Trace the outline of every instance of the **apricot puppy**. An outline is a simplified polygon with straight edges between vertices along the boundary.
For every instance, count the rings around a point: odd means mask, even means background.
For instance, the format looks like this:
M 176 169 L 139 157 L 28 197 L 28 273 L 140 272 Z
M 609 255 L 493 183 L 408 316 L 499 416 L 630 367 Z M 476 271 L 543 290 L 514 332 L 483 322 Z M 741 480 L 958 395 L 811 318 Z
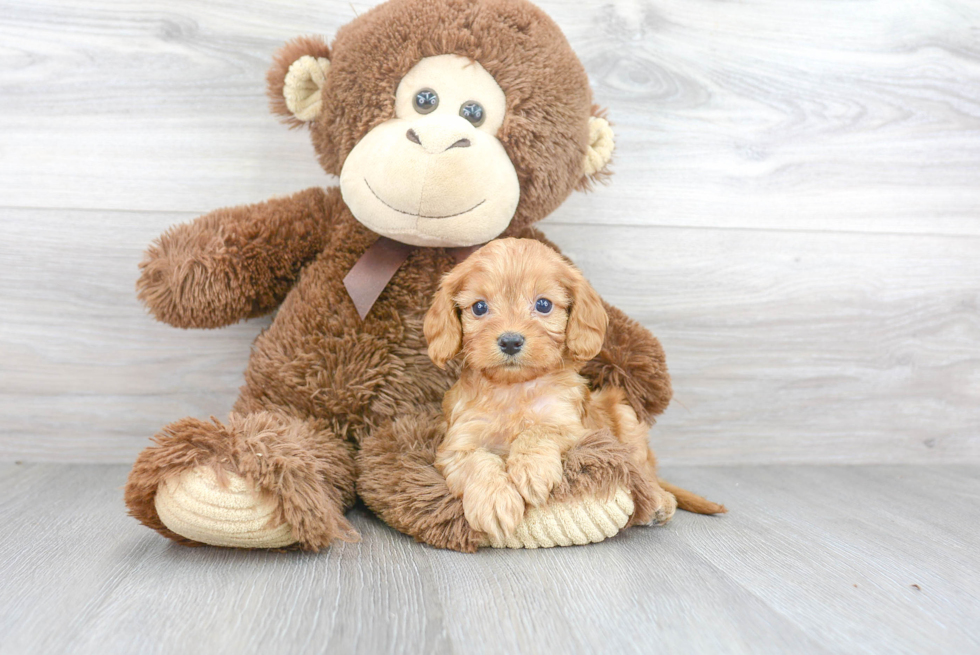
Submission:
M 578 370 L 601 351 L 608 319 L 600 298 L 577 269 L 552 249 L 535 240 L 507 238 L 490 242 L 450 272 L 443 280 L 424 322 L 429 357 L 441 369 L 462 350 L 462 370 L 459 380 L 445 395 L 443 408 L 448 428 L 435 462 L 453 494 L 462 498 L 465 516 L 473 528 L 504 539 L 521 523 L 526 505 L 543 505 L 563 475 L 563 454 L 586 435 L 600 428 L 609 428 L 621 442 L 632 447 L 634 461 L 650 478 L 661 496 L 656 517 L 661 524 L 669 520 L 678 504 L 673 495 L 656 484 L 655 459 L 647 440 L 649 426 L 640 422 L 619 388 L 611 387 L 592 393 Z

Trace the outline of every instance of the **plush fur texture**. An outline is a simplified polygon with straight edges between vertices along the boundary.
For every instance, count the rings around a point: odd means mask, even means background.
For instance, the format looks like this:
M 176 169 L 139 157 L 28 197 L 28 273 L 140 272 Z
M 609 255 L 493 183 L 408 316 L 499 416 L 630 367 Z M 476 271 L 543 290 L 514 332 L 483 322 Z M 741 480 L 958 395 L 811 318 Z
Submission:
M 393 115 L 396 84 L 421 58 L 453 53 L 476 60 L 493 76 L 507 96 L 507 116 L 498 135 L 518 173 L 522 199 L 511 225 L 510 235 L 553 212 L 576 186 L 588 184 L 582 166 L 589 140 L 588 118 L 603 111 L 593 105 L 587 74 L 558 27 L 545 13 L 529 2 L 510 0 L 393 0 L 373 8 L 339 30 L 331 48 L 331 67 L 321 115 L 311 127 L 311 135 L 322 166 L 328 173 L 339 175 L 347 155 L 366 133 Z M 269 73 L 269 95 L 275 108 L 291 124 L 295 122 L 279 103 L 287 69 L 297 55 L 324 53 L 322 43 L 306 42 L 311 51 L 299 50 L 304 43 L 298 40 L 290 42 Z
M 289 196 L 246 207 L 219 209 L 191 223 L 171 227 L 149 247 L 140 266 L 141 274 L 137 283 L 138 297 L 162 321 L 184 328 L 215 328 L 267 313 L 278 306 L 292 287 L 301 267 L 322 251 L 328 236 L 330 217 L 338 212 L 342 204 L 337 194 L 328 195 L 323 189 L 313 188 Z
M 143 451 L 135 464 L 126 489 L 126 502 L 132 514 L 148 526 L 181 543 L 189 544 L 193 542 L 171 532 L 159 521 L 153 504 L 158 486 L 166 476 L 199 466 L 212 466 L 220 483 L 226 471 L 231 471 L 251 482 L 260 493 L 267 494 L 278 500 L 278 510 L 271 520 L 275 523 L 288 522 L 302 547 L 314 550 L 328 545 L 335 540 L 356 541 L 360 537 L 341 514 L 353 501 L 354 468 L 351 444 L 335 437 L 319 421 L 302 421 L 265 412 L 258 412 L 248 415 L 232 414 L 226 426 L 214 419 L 210 423 L 190 418 L 183 419 L 168 426 L 154 439 L 156 445 Z
M 465 518 L 461 499 L 449 493 L 445 480 L 433 466 L 437 449 L 445 434 L 445 421 L 438 405 L 432 405 L 415 415 L 397 420 L 381 428 L 363 441 L 357 455 L 359 473 L 357 493 L 387 524 L 429 545 L 472 553 L 486 543 L 482 534 L 471 527 Z M 569 450 L 564 458 L 562 479 L 552 492 L 552 498 L 560 502 L 586 497 L 609 499 L 618 487 L 630 490 L 635 506 L 629 525 L 645 525 L 662 521 L 653 486 L 631 460 L 629 447 L 622 444 L 607 430 L 598 430 L 589 434 Z
M 441 278 L 456 264 L 451 252 L 441 248 L 419 248 L 412 253 L 362 322 L 343 285 L 343 277 L 377 237 L 354 218 L 336 189 L 311 189 L 255 205 L 218 210 L 168 231 L 148 249 L 137 286 L 140 298 L 156 318 L 179 327 L 216 327 L 278 309 L 274 323 L 256 339 L 241 394 L 226 425 L 186 419 L 171 424 L 139 458 L 128 480 L 126 498 L 132 515 L 171 539 L 187 542 L 164 528 L 153 508 L 153 494 L 162 480 L 200 462 L 239 473 L 276 499 L 304 548 L 315 549 L 351 535 L 342 513 L 354 500 L 354 449 L 360 444 L 358 486 L 367 505 L 396 528 L 436 545 L 470 551 L 476 538 L 455 522 L 453 499 L 437 480 L 438 473 L 418 450 L 434 439 L 429 408 L 436 407 L 457 376 L 458 368 L 437 369 L 427 357 L 421 322 Z M 306 54 L 331 57 L 321 116 L 310 125 L 312 139 L 325 172 L 338 173 L 346 155 L 370 128 L 391 116 L 394 93 L 400 77 L 425 55 L 456 53 L 479 60 L 507 93 L 508 114 L 498 136 L 515 164 L 521 183 L 521 200 L 507 235 L 545 240 L 530 224 L 544 218 L 583 181 L 582 164 L 592 106 L 586 73 L 554 23 L 525 0 L 394 0 L 365 13 L 341 30 L 329 49 L 317 38 L 289 42 L 269 72 L 270 88 L 279 90 L 290 60 Z M 619 385 L 642 420 L 649 422 L 670 400 L 670 385 L 660 343 L 644 328 L 606 304 L 610 321 L 602 351 L 582 369 L 591 386 Z M 606 489 L 602 476 L 618 469 L 611 453 L 599 453 L 587 470 L 595 482 L 568 484 L 567 491 Z M 273 92 L 273 109 L 282 110 Z
M 612 329 L 607 331 L 603 347 L 597 356 L 585 364 L 581 372 L 589 380 L 593 389 L 611 386 L 623 389 L 641 421 L 650 423 L 667 408 L 673 393 L 665 354 L 658 340 L 648 338 L 649 331 L 620 310 L 608 304 L 604 304 Z
M 271 112 L 283 118 L 284 122 L 292 128 L 297 128 L 303 126 L 304 122 L 296 118 L 288 108 L 283 93 L 286 76 L 291 65 L 303 56 L 311 56 L 317 58 L 330 58 L 330 49 L 320 36 L 300 36 L 288 42 L 275 54 L 273 64 L 267 74 L 267 87 Z

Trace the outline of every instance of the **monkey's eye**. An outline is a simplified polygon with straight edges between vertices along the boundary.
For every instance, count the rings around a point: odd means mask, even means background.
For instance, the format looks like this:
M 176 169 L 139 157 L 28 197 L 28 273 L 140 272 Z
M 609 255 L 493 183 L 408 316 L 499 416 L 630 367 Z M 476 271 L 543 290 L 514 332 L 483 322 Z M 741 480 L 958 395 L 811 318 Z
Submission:
M 437 108 L 439 101 L 437 94 L 432 89 L 422 89 L 416 93 L 414 100 L 414 107 L 417 112 L 421 114 L 426 114 L 432 112 Z
M 484 123 L 486 117 L 484 109 L 478 102 L 470 101 L 463 104 L 460 109 L 460 116 L 461 116 L 470 122 L 476 127 L 478 127 Z
M 546 298 L 541 298 L 536 301 L 535 308 L 538 313 L 545 315 L 549 314 L 553 308 L 553 302 Z
M 484 315 L 488 313 L 489 308 L 487 302 L 481 300 L 473 304 L 471 309 L 474 315 L 479 317 Z

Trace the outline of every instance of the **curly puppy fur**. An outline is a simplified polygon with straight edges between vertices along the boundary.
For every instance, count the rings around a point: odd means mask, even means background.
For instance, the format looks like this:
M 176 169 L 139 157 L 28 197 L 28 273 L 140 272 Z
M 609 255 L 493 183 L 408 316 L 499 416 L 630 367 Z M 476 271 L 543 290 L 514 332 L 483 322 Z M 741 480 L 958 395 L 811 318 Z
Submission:
M 462 500 L 465 516 L 472 526 L 503 541 L 518 527 L 527 506 L 543 505 L 563 476 L 562 460 L 570 448 L 598 430 L 608 430 L 631 451 L 631 461 L 650 480 L 660 523 L 668 521 L 677 505 L 673 496 L 656 485 L 655 458 L 646 441 L 650 426 L 639 421 L 619 388 L 607 387 L 593 394 L 578 370 L 601 351 L 608 320 L 599 297 L 577 269 L 548 246 L 530 239 L 494 240 L 455 268 L 443 281 L 424 323 L 429 355 L 439 367 L 461 352 L 464 360 L 460 378 L 445 396 L 443 408 L 447 423 L 445 438 L 436 453 L 436 468 L 444 475 L 449 491 Z
M 233 416 L 225 426 L 187 419 L 171 424 L 137 462 L 129 478 L 126 501 L 133 516 L 168 537 L 187 543 L 163 527 L 151 501 L 159 482 L 199 462 L 240 473 L 277 498 L 305 548 L 315 549 L 350 534 L 342 513 L 354 499 L 354 444 L 371 453 L 392 452 L 398 440 L 429 439 L 423 409 L 438 404 L 457 376 L 454 367 L 442 372 L 427 359 L 421 321 L 440 279 L 456 264 L 452 252 L 442 248 L 416 248 L 362 322 L 341 280 L 378 236 L 354 219 L 337 188 L 307 190 L 259 204 L 218 210 L 168 231 L 148 249 L 137 286 L 140 298 L 157 318 L 178 327 L 217 327 L 278 309 L 274 323 L 257 338 Z M 329 48 L 318 38 L 297 39 L 284 46 L 268 75 L 273 111 L 283 113 L 282 84 L 290 62 L 303 55 L 329 56 L 331 65 L 322 94 L 322 113 L 308 127 L 320 162 L 327 173 L 338 174 L 348 153 L 369 130 L 392 116 L 394 92 L 401 77 L 425 56 L 452 53 L 475 59 L 492 75 L 506 95 L 508 113 L 497 136 L 517 170 L 521 199 L 506 235 L 544 240 L 531 224 L 544 218 L 575 189 L 587 183 L 582 166 L 593 108 L 587 75 L 558 28 L 543 12 L 524 0 L 393 0 L 366 12 L 341 30 Z M 591 385 L 620 385 L 639 417 L 648 422 L 670 401 L 670 384 L 660 343 L 644 328 L 606 304 L 610 324 L 601 353 L 582 370 Z M 425 508 L 438 503 L 429 472 L 418 476 L 411 459 L 362 456 L 358 482 L 368 506 L 394 526 L 431 543 L 466 550 L 473 544 L 466 531 L 424 522 Z M 265 449 L 276 464 L 253 460 L 252 447 Z M 402 485 L 382 491 L 395 479 Z

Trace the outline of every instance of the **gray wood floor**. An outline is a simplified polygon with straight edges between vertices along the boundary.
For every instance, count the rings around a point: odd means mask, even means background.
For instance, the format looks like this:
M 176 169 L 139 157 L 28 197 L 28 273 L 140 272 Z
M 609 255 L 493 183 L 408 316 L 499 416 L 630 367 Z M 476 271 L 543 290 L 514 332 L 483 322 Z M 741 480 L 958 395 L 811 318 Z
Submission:
M 120 490 L 127 468 L 119 465 L 0 465 L 0 653 L 196 653 L 200 652 L 463 653 L 540 652 L 623 653 L 980 653 L 980 468 L 975 466 L 759 467 L 674 467 L 664 471 L 668 478 L 726 502 L 732 513 L 719 519 L 681 513 L 665 528 L 634 529 L 596 546 L 533 551 L 485 551 L 468 556 L 424 547 L 388 528 L 366 512 L 354 510 L 352 518 L 364 539 L 317 554 L 255 552 L 175 546 L 124 515 Z

